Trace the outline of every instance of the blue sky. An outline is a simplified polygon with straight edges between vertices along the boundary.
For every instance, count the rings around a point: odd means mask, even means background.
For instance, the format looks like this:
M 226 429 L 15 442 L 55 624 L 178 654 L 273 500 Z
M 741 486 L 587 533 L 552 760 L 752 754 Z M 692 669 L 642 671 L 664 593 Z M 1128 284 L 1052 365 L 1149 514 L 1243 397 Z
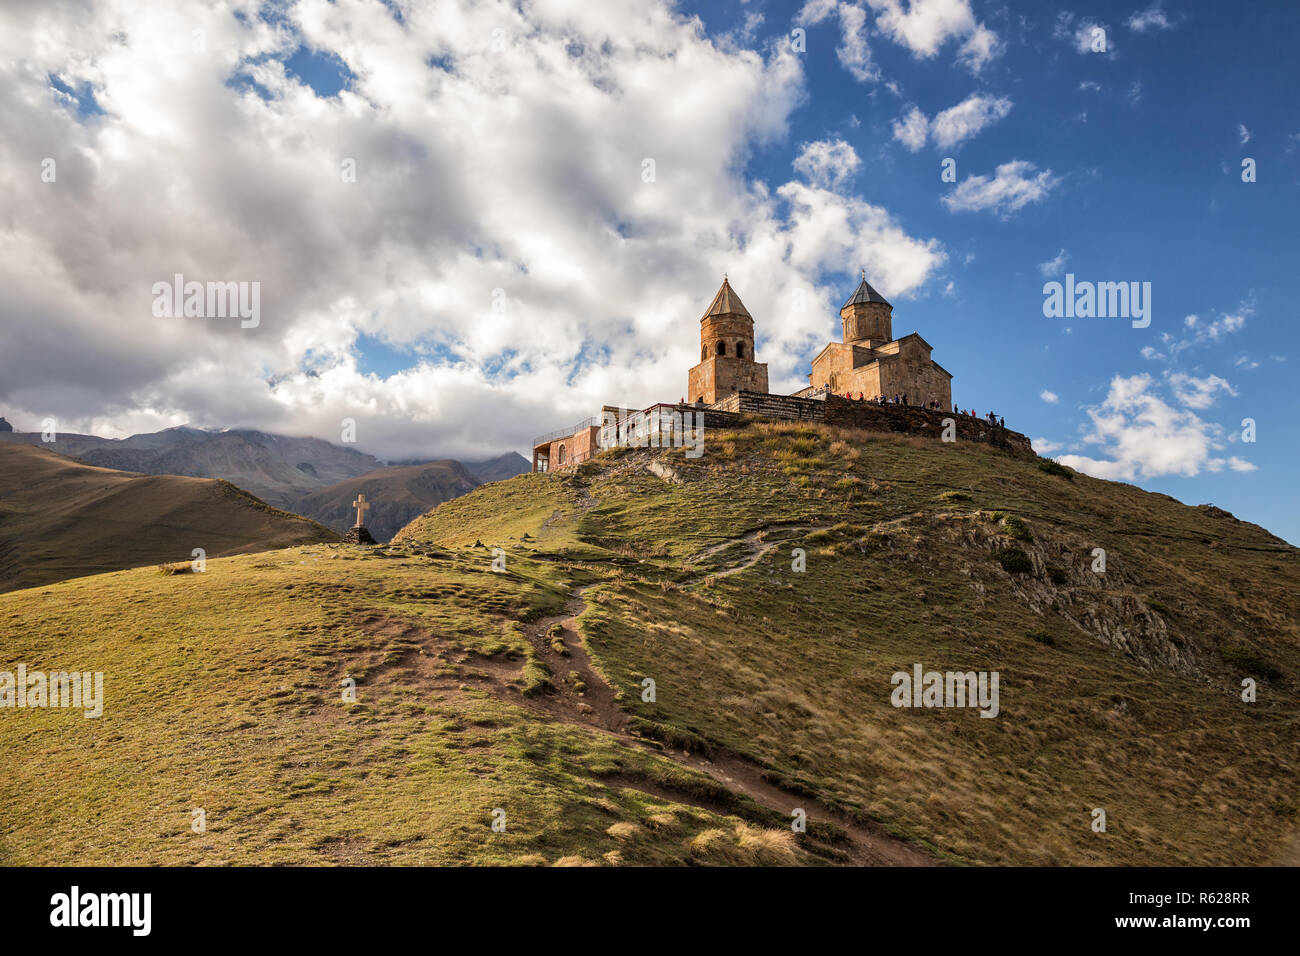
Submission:
M 1237 456 L 1257 467 L 1252 471 L 1198 467 L 1196 475 L 1135 473 L 1137 484 L 1192 503 L 1213 502 L 1294 542 L 1300 541 L 1300 512 L 1295 503 L 1296 430 L 1300 401 L 1295 386 L 1296 304 L 1300 299 L 1296 216 L 1300 208 L 1300 66 L 1291 44 L 1300 31 L 1300 7 L 1263 4 L 1251 15 L 1225 16 L 1222 3 L 1167 4 L 1164 25 L 1134 31 L 1125 22 L 1152 7 L 1133 3 L 1089 3 L 1072 11 L 1107 27 L 1109 53 L 1082 53 L 1059 34 L 1060 11 L 1035 2 L 974 8 L 1007 45 L 976 77 L 942 54 L 922 60 L 900 44 L 873 43 L 872 58 L 897 91 L 855 80 L 831 50 L 840 43 L 839 24 L 829 20 L 808 29 L 807 100 L 792 115 L 790 138 L 754 152 L 749 167 L 757 178 L 776 179 L 806 141 L 842 138 L 862 157 L 854 191 L 893 212 L 910 233 L 938 237 L 950 252 L 947 270 L 914 298 L 895 299 L 894 334 L 918 330 L 935 346 L 934 358 L 954 373 L 954 402 L 999 411 L 1027 435 L 1050 440 L 1052 453 L 1112 457 L 1082 438 L 1093 429 L 1087 410 L 1105 401 L 1114 377 L 1151 376 L 1149 392 L 1181 412 L 1170 377 L 1221 378 L 1230 386 L 1213 387 L 1213 404 L 1190 410 L 1223 431 L 1221 457 Z M 1092 281 L 1146 281 L 1152 284 L 1152 322 L 1145 330 L 1113 318 L 1049 319 L 1042 316 L 1043 283 L 1066 273 Z M 1045 198 L 1013 212 L 948 210 L 941 199 L 955 187 L 940 181 L 941 161 L 954 157 L 959 181 L 1018 158 L 1059 179 Z M 967 141 L 945 148 L 930 142 L 914 153 L 892 136 L 891 127 L 912 103 L 931 117 L 975 93 L 1012 100 L 1010 112 Z M 755 42 L 776 41 L 798 22 L 800 4 L 767 4 Z M 734 29 L 756 5 L 736 2 L 693 6 L 709 29 Z M 1242 316 L 1241 329 L 1196 341 L 1196 334 L 1227 316 Z M 1246 417 L 1257 422 L 1256 443 L 1230 442 Z M 1064 267 L 1046 277 L 1039 268 L 1065 250 Z M 1257 181 L 1243 183 L 1241 162 L 1255 159 Z M 856 264 L 846 262 L 840 286 L 851 291 Z M 1172 356 L 1163 336 L 1192 343 Z M 1143 357 L 1145 347 L 1165 357 Z
M 809 0 L 805 3 L 513 2 L 486 0 L 235 0 L 216 6 L 191 0 L 144 8 L 130 0 L 51 0 L 29 16 L 0 6 L 0 172 L 7 229 L 0 233 L 0 319 L 18 344 L 0 352 L 0 412 L 21 429 L 55 416 L 63 429 L 119 436 L 173 426 L 246 427 L 339 440 L 341 420 L 355 420 L 359 447 L 384 458 L 491 457 L 616 402 L 635 407 L 679 397 L 698 352 L 698 319 L 726 272 L 756 321 L 757 349 L 778 392 L 802 386 L 813 355 L 840 333 L 837 311 L 862 269 L 894 305 L 894 335 L 920 331 L 953 378 L 957 404 L 1000 413 L 1043 452 L 1090 473 L 1225 509 L 1300 543 L 1295 486 L 1296 241 L 1300 148 L 1297 4 L 1103 3 L 1060 6 L 968 0 Z M 252 328 L 218 319 L 153 315 L 149 290 L 179 272 L 188 279 L 261 282 L 261 317 Z M 1078 281 L 1150 283 L 1150 327 L 1121 318 L 1046 318 L 1043 287 L 1070 274 Z

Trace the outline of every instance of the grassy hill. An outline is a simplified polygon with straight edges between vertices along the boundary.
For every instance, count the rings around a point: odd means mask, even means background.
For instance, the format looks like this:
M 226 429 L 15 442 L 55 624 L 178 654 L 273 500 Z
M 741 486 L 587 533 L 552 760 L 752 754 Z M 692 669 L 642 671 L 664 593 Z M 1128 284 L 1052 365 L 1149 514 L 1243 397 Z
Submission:
M 207 575 L 165 576 L 139 569 L 0 596 L 1 670 L 17 665 L 104 670 L 108 702 L 99 721 L 64 711 L 9 711 L 1 723 L 0 862 L 678 863 L 1254 864 L 1296 860 L 1300 553 L 1264 531 L 1225 514 L 980 446 L 794 425 L 757 424 L 732 432 L 710 432 L 702 459 L 651 449 L 608 451 L 570 472 L 513 477 L 446 503 L 407 527 L 384 549 L 321 545 L 209 562 Z M 1000 673 L 1000 714 L 987 720 L 971 709 L 904 709 L 891 706 L 892 673 L 923 668 Z M 207 833 L 191 832 L 191 809 L 207 810 Z M 808 812 L 808 833 L 790 831 L 793 809 Z M 1256 679 L 1259 700 L 1244 704 L 1239 682 Z M 358 702 L 343 701 L 339 684 L 355 678 Z M 1106 549 L 1106 573 L 1093 572 L 1093 548 Z M 1095 808 L 1106 810 L 1107 832 L 1092 831 Z M 496 810 L 505 811 L 505 832 L 490 828 Z
M 86 465 L 42 448 L 16 443 L 0 443 L 0 590 L 25 587 L 122 568 L 190 560 L 193 548 L 203 548 L 209 557 L 333 540 L 334 534 L 314 522 L 276 510 L 226 482 L 213 479 L 139 475 Z
M 373 504 L 364 521 L 376 540 L 383 542 L 388 540 L 410 521 L 443 502 L 473 490 L 481 483 L 458 461 L 441 460 L 417 465 L 384 467 L 336 484 L 298 500 L 295 505 L 296 510 L 342 533 L 355 524 L 355 512 L 352 505 L 360 492 Z

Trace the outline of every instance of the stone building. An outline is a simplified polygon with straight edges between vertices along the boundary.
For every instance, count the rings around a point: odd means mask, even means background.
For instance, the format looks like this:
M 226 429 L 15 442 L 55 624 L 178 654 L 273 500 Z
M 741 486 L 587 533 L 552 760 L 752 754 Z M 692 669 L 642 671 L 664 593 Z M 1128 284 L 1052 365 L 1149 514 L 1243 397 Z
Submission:
M 687 403 L 699 410 L 703 405 L 715 422 L 739 422 L 741 415 L 849 423 L 857 427 L 879 427 L 930 434 L 942 425 L 939 415 L 951 413 L 951 374 L 931 359 L 931 346 L 916 332 L 894 340 L 892 329 L 892 306 L 866 281 L 864 272 L 859 286 L 841 309 L 842 341 L 829 343 L 813 360 L 809 386 L 789 397 L 768 393 L 768 366 L 756 361 L 754 320 L 726 278 L 700 321 L 701 361 L 688 371 Z M 576 465 L 608 446 L 609 422 L 624 422 L 629 410 L 606 405 L 601 416 L 537 438 L 533 441 L 533 471 L 544 471 Z M 1029 449 L 1028 439 L 963 418 L 962 427 L 974 439 L 1009 445 L 1020 442 Z M 907 396 L 907 406 L 892 407 L 845 401 L 846 394 L 855 399 L 860 393 L 865 398 Z M 631 413 L 643 417 L 648 412 L 681 406 L 654 406 L 648 411 Z M 942 412 L 924 410 L 930 402 L 937 402 Z
M 826 390 L 841 396 L 848 394 L 855 398 L 861 393 L 865 398 L 906 396 L 909 404 L 927 404 L 936 400 L 943 409 L 951 409 L 951 374 L 931 359 L 932 347 L 916 332 L 894 340 L 892 333 L 892 306 L 866 281 L 864 273 L 859 286 L 841 309 L 842 341 L 829 343 L 812 361 L 809 391 Z
M 755 361 L 753 319 L 724 276 L 724 282 L 700 321 L 701 362 L 688 371 L 688 403 L 711 405 L 729 394 L 741 391 L 768 393 L 767 365 Z

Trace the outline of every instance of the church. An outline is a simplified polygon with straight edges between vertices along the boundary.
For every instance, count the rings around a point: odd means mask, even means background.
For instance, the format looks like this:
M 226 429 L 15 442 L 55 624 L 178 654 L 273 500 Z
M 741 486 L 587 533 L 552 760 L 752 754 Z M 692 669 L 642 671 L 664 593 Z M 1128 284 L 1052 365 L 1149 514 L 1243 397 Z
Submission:
M 769 393 L 768 366 L 756 360 L 754 319 L 726 277 L 700 321 L 700 360 L 687 373 L 686 405 L 703 409 L 717 421 L 735 420 L 744 415 L 812 420 L 923 433 L 937 431 L 951 409 L 951 374 L 931 359 L 932 346 L 915 331 L 895 340 L 892 328 L 892 305 L 867 282 L 864 271 L 859 285 L 840 310 L 842 341 L 828 343 L 812 360 L 808 386 L 789 396 Z M 628 410 L 606 405 L 599 416 L 533 440 L 533 472 L 578 465 L 607 446 L 601 430 L 607 419 L 621 422 L 628 417 Z M 635 421 L 656 421 L 663 416 L 682 418 L 683 407 L 660 404 L 633 414 Z M 982 426 L 962 415 L 961 428 L 970 437 L 989 440 Z M 897 412 L 868 403 L 882 396 Z M 1016 435 L 1015 441 L 1028 448 L 1028 440 Z M 994 439 L 1005 444 L 1010 440 L 1000 435 Z
M 932 346 L 915 331 L 895 340 L 892 331 L 892 305 L 867 282 L 864 271 L 859 285 L 840 310 L 842 341 L 829 343 L 813 358 L 808 387 L 794 394 L 798 397 L 816 397 L 826 394 L 867 398 L 905 396 L 909 405 L 937 404 L 942 409 L 951 409 L 951 374 L 931 359 Z M 733 393 L 743 392 L 768 393 L 768 365 L 757 362 L 754 344 L 754 320 L 726 278 L 700 322 L 701 362 L 689 370 L 687 401 L 692 404 L 714 405 Z

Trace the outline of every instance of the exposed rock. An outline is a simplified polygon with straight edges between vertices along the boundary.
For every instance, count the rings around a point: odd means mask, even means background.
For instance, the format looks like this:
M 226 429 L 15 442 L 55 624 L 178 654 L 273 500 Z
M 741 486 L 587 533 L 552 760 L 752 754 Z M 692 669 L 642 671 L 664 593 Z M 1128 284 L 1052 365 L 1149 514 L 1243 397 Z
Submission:
M 372 545 L 377 543 L 367 528 L 363 526 L 350 528 L 344 536 L 344 541 L 348 543 L 364 545 Z

